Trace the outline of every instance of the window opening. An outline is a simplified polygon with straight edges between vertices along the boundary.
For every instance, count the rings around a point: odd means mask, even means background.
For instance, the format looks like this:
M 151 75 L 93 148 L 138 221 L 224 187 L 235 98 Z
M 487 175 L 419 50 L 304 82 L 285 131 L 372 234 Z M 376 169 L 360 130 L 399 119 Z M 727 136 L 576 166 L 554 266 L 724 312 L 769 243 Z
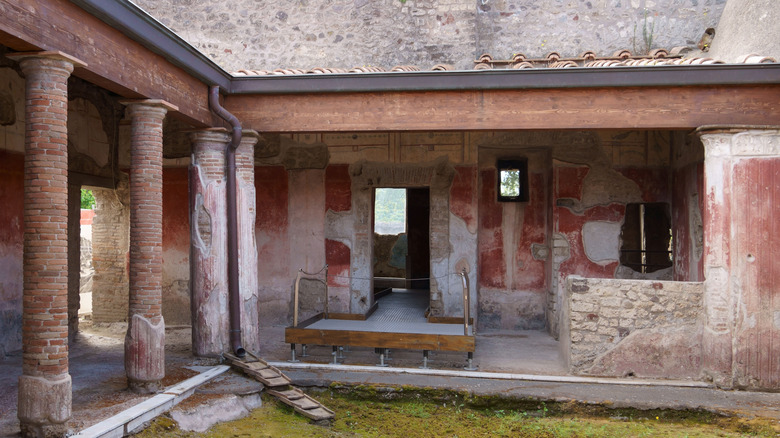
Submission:
M 390 235 L 395 235 L 405 233 L 407 228 L 406 219 L 406 189 L 392 188 L 377 188 L 375 194 L 375 216 L 374 229 L 377 234 Z
M 511 160 L 497 160 L 498 180 L 497 200 L 501 202 L 528 202 L 528 186 L 527 163 L 527 159 L 513 159 Z
M 670 220 L 669 207 L 668 203 L 631 203 L 626 205 L 626 212 L 621 234 L 620 263 L 640 273 L 649 273 L 672 266 L 673 259 L 672 246 L 672 233 Z

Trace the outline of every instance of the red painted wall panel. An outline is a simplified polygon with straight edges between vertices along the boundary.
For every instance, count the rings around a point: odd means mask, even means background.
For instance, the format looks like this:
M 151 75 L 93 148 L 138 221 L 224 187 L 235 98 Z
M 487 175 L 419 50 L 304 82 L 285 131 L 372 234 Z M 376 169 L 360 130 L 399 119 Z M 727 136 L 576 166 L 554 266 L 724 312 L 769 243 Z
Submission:
M 665 168 L 637 168 L 616 168 L 618 172 L 635 182 L 642 191 L 642 200 L 647 203 L 656 202 L 671 202 L 669 186 L 669 171 Z
M 24 156 L 20 154 L 12 153 L 0 150 L 0 356 L 22 348 L 21 339 L 23 278 L 22 274 L 23 254 L 23 235 L 24 231 L 23 216 Z
M 165 168 L 163 172 L 163 217 L 162 221 L 163 231 L 163 249 L 172 248 L 189 251 L 190 237 L 190 222 L 188 206 L 189 198 L 188 172 L 188 168 Z
M 269 232 L 286 233 L 288 225 L 288 172 L 281 166 L 264 166 L 255 168 L 256 203 L 257 207 L 256 224 L 257 228 Z
M 325 239 L 326 262 L 329 266 L 328 275 L 329 273 L 328 286 L 339 287 L 337 286 L 348 287 L 350 284 L 350 264 L 351 252 L 349 247 L 341 242 L 329 239 Z
M 703 210 L 703 164 L 699 163 L 686 166 L 674 171 L 673 177 L 672 206 L 672 222 L 674 253 L 674 281 L 703 281 L 704 277 L 703 273 L 704 265 L 702 255 L 696 256 L 695 241 L 701 237 L 702 231 L 696 232 L 692 210 L 698 209 L 700 217 Z M 698 202 L 696 206 L 691 205 L 692 202 Z
M 475 229 L 477 220 L 473 206 L 477 190 L 476 183 L 476 175 L 477 171 L 476 167 L 470 166 L 457 166 L 455 176 L 450 191 L 450 211 L 457 216 L 464 220 L 469 229 Z
M 478 235 L 479 243 L 479 282 L 480 286 L 496 288 L 504 288 L 506 280 L 506 265 L 504 257 L 502 222 L 502 207 L 496 200 L 496 182 L 497 174 L 496 169 L 483 169 L 480 173 L 481 186 L 479 202 L 479 213 L 480 227 Z
M 542 245 L 546 244 L 546 190 L 544 190 L 544 174 L 529 174 L 529 185 L 532 189 L 529 193 L 529 201 L 523 209 L 524 217 L 522 231 L 518 244 L 515 250 L 515 260 L 516 272 L 513 278 L 512 289 L 539 291 L 546 290 L 545 260 L 534 260 L 531 248 L 534 243 Z
M 325 175 L 325 205 L 326 211 L 331 210 L 335 212 L 346 211 L 351 210 L 351 179 L 349 173 L 348 165 L 331 165 L 326 168 Z
M 780 229 L 780 158 L 765 159 L 742 159 L 735 164 L 732 182 L 735 245 L 732 249 L 732 275 L 738 279 L 734 286 L 736 310 L 734 370 L 738 385 L 777 389 L 780 385 L 780 330 L 777 325 L 780 318 L 780 249 L 776 244 Z

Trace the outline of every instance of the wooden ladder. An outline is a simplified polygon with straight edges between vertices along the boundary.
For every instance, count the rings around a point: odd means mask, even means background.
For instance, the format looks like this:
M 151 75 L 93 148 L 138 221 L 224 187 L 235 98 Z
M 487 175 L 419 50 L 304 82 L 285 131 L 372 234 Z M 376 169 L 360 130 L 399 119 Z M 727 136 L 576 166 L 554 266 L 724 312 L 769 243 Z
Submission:
M 298 413 L 315 421 L 334 419 L 335 413 L 313 398 L 307 395 L 300 389 L 292 386 L 292 381 L 278 369 L 270 365 L 266 361 L 247 351 L 247 357 L 241 358 L 229 353 L 224 354 L 225 358 L 234 366 L 260 382 L 268 388 L 267 393 L 293 408 Z

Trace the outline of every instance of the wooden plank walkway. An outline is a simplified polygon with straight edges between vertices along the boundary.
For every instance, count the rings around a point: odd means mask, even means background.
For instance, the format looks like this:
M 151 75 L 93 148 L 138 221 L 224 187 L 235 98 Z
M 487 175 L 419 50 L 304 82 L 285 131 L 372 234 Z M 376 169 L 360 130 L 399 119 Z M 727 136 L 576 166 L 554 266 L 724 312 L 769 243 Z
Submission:
M 247 357 L 241 358 L 226 352 L 225 356 L 233 366 L 259 381 L 269 388 L 266 392 L 291 407 L 300 414 L 315 421 L 332 420 L 336 414 L 313 398 L 307 395 L 301 390 L 292 386 L 292 381 L 277 368 L 270 365 L 265 361 L 251 353 L 247 352 Z

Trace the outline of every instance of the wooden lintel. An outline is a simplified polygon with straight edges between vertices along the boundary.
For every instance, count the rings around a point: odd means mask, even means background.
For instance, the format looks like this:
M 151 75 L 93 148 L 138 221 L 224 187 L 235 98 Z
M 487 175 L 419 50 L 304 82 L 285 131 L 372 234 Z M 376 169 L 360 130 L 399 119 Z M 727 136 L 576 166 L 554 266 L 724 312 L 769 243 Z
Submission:
M 208 86 L 171 63 L 163 57 L 149 50 L 69 1 L 51 0 L 0 0 L 0 42 L 16 51 L 44 50 L 49 51 L 60 51 L 83 61 L 88 67 L 75 69 L 74 75 L 126 98 L 164 99 L 180 109 L 172 116 L 182 118 L 197 127 L 212 126 L 214 120 L 208 108 Z
M 400 349 L 473 352 L 475 348 L 475 336 L 404 333 L 394 333 L 336 330 L 325 330 L 287 327 L 285 331 L 285 342 L 293 344 L 353 346 Z
M 724 123 L 735 124 L 771 125 L 780 120 L 780 85 L 746 86 L 723 86 L 586 88 L 442 91 L 261 95 L 230 95 L 223 105 L 241 120 L 245 127 L 262 132 L 307 132 L 425 130 L 507 130 L 530 129 L 691 129 L 699 126 Z

